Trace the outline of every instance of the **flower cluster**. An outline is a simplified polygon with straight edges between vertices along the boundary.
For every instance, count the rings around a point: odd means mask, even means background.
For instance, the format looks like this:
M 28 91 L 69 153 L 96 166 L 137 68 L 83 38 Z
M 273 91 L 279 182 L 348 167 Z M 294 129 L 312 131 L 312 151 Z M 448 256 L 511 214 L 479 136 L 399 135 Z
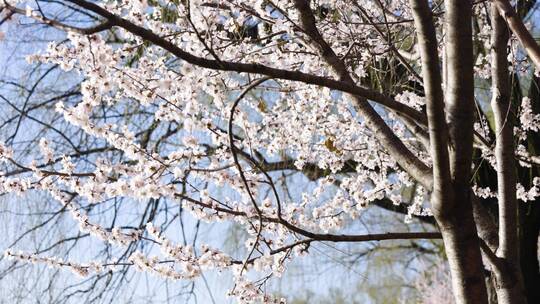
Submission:
M 65 261 L 57 257 L 45 257 L 39 256 L 35 254 L 31 254 L 25 253 L 20 251 L 16 252 L 9 250 L 4 251 L 4 256 L 9 259 L 35 264 L 43 264 L 49 267 L 58 268 L 67 268 L 79 276 L 84 277 L 88 276 L 90 274 L 98 274 L 107 271 L 113 271 L 116 267 L 109 265 L 104 265 L 100 263 L 96 262 L 92 262 L 87 264 L 80 264 L 73 262 L 69 261 Z
M 521 124 L 521 128 L 526 131 L 526 130 L 537 132 L 540 130 L 540 114 L 534 114 L 531 105 L 531 101 L 529 97 L 523 97 L 521 104 L 521 109 L 520 113 L 519 118 Z

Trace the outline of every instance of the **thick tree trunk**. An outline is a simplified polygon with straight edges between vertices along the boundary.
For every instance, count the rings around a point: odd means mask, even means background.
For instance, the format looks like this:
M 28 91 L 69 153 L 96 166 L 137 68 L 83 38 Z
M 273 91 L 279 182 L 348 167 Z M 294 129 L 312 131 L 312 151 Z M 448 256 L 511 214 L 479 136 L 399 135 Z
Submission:
M 433 191 L 431 199 L 434 213 L 442 234 L 451 271 L 453 291 L 457 303 L 487 303 L 487 293 L 476 225 L 474 221 L 469 182 L 472 147 L 473 102 L 472 39 L 471 24 L 462 20 L 470 20 L 471 3 L 467 1 L 449 1 L 447 17 L 447 49 L 448 84 L 447 91 L 448 113 L 453 150 L 450 158 L 448 152 L 448 137 L 443 93 L 441 85 L 442 80 L 439 61 L 435 28 L 427 0 L 410 0 L 412 12 L 417 30 L 426 97 L 428 124 L 430 139 L 430 151 L 433 161 Z
M 477 232 L 472 213 L 472 206 L 470 202 L 470 194 L 468 188 L 457 195 L 455 202 L 457 206 L 452 210 L 447 210 L 442 214 L 435 214 L 440 227 L 450 267 L 452 278 L 452 285 L 456 303 L 487 303 L 487 294 L 485 282 L 484 269 L 482 262 Z
M 509 116 L 511 108 L 510 100 L 511 88 L 508 68 L 507 49 L 509 35 L 506 25 L 496 6 L 492 4 L 491 15 L 492 33 L 491 37 L 492 51 L 492 99 L 491 103 L 495 122 L 496 143 L 495 154 L 497 161 L 497 172 L 499 219 L 499 246 L 497 250 L 498 264 L 494 268 L 498 303 L 502 304 L 511 303 L 526 303 L 519 261 L 519 250 L 518 227 L 516 188 L 517 179 L 514 155 L 514 148 L 513 121 Z
M 446 28 L 446 40 L 445 47 L 447 62 L 447 87 L 445 93 L 445 98 L 449 127 L 451 146 L 450 162 L 453 199 L 451 203 L 434 209 L 435 216 L 440 227 L 443 238 L 452 276 L 452 283 L 454 295 L 457 303 L 487 303 L 487 294 L 485 282 L 485 278 L 476 226 L 473 217 L 470 186 L 471 167 L 473 147 L 474 97 L 473 55 L 472 32 L 472 0 L 449 0 L 445 2 L 446 12 L 445 18 Z

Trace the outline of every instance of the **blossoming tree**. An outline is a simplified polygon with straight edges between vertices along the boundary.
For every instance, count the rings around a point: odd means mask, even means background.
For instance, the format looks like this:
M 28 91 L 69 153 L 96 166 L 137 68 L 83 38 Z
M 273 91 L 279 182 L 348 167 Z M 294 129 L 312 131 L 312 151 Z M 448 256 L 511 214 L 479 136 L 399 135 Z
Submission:
M 18 155 L 6 139 L 0 150 L 5 167 L 0 189 L 5 193 L 44 192 L 69 212 L 81 231 L 120 248 L 138 248 L 146 243 L 159 245 L 162 253 L 149 255 L 140 250 L 99 261 L 77 262 L 8 248 L 6 257 L 70 269 L 81 276 L 117 271 L 119 264 L 174 280 L 191 280 L 209 269 L 232 272 L 235 278 L 228 293 L 240 302 L 278 302 L 283 300 L 266 293 L 260 283 L 285 271 L 288 262 L 310 252 L 310 245 L 317 242 L 358 242 L 409 239 L 443 239 L 451 272 L 453 293 L 457 303 L 488 303 L 486 281 L 494 286 L 498 303 L 534 303 L 539 294 L 533 288 L 539 281 L 537 253 L 540 183 L 537 170 L 540 160 L 535 152 L 540 122 L 540 81 L 534 70 L 540 70 L 540 48 L 521 19 L 535 12 L 533 6 L 520 4 L 515 8 L 506 0 L 472 2 L 467 0 L 285 1 L 93 1 L 71 0 L 48 3 L 4 0 L 2 6 L 6 21 L 15 15 L 62 30 L 66 35 L 27 60 L 56 65 L 67 72 L 75 70 L 82 78 L 80 103 L 56 103 L 54 111 L 88 138 L 108 148 L 94 149 L 91 164 L 59 149 L 45 136 L 39 143 L 40 156 Z M 174 201 L 200 221 L 241 225 L 249 235 L 246 256 L 235 257 L 223 249 L 205 245 L 198 248 L 173 242 L 148 216 L 136 227 L 101 225 L 85 212 L 94 206 L 117 198 Z M 405 221 L 419 220 L 435 222 L 439 231 L 364 233 L 351 230 L 356 219 L 372 204 L 405 212 Z M 126 114 L 113 118 L 99 115 L 104 107 L 123 114 L 134 108 L 152 113 L 151 124 L 144 133 L 136 134 L 137 124 Z M 281 179 L 288 172 L 298 172 L 317 184 L 315 188 L 295 189 L 292 196 Z M 75 18 L 58 18 L 58 5 L 63 13 L 93 19 L 92 26 Z M 482 101 L 481 93 L 491 99 L 491 106 Z M 113 150 L 119 153 L 117 158 L 107 156 Z

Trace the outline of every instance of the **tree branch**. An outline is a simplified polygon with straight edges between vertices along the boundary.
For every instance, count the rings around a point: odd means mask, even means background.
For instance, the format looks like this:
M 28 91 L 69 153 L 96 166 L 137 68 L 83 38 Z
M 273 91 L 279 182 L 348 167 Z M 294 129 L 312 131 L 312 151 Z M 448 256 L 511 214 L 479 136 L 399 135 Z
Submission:
M 274 68 L 259 64 L 224 61 L 217 61 L 196 56 L 181 49 L 171 42 L 142 27 L 109 12 L 105 9 L 96 4 L 81 0 L 68 0 L 68 1 L 93 12 L 108 20 L 112 26 L 118 26 L 168 51 L 179 58 L 184 60 L 189 63 L 198 66 L 214 70 L 229 71 L 260 74 L 274 78 L 302 82 L 308 84 L 320 86 L 356 95 L 380 104 L 397 113 L 407 116 L 421 124 L 425 125 L 426 121 L 426 117 L 420 112 L 404 104 L 397 102 L 391 97 L 371 89 L 355 85 L 347 82 L 295 71 Z
M 493 0 L 493 2 L 497 8 L 500 14 L 507 24 L 510 29 L 517 38 L 535 65 L 537 70 L 540 70 L 540 47 L 525 26 L 522 21 L 516 13 L 512 6 L 508 0 Z
M 411 0 L 410 2 L 419 42 L 426 99 L 428 127 L 430 142 L 430 153 L 433 160 L 433 192 L 431 202 L 436 212 L 441 212 L 453 202 L 448 151 L 448 127 L 446 123 L 444 99 L 443 91 L 441 86 L 442 80 L 438 50 L 438 44 L 435 27 L 433 22 L 431 10 L 427 0 Z
M 376 135 L 378 139 L 402 168 L 428 189 L 431 189 L 433 184 L 431 169 L 427 166 L 411 152 L 389 127 L 378 113 L 366 102 L 365 98 L 356 95 L 354 98 L 356 108 L 365 119 L 368 126 Z M 300 22 L 304 31 L 312 40 L 317 46 L 322 57 L 338 76 L 343 81 L 350 84 L 354 83 L 343 61 L 338 57 L 319 32 L 316 26 L 316 22 L 310 7 L 309 1 L 303 0 L 295 0 L 294 4 L 300 15 Z
M 513 123 L 510 117 L 511 108 L 510 95 L 511 89 L 508 66 L 507 53 L 507 48 L 509 36 L 507 25 L 494 4 L 491 9 L 491 15 L 492 33 L 491 37 L 492 51 L 492 97 L 491 104 L 495 123 L 496 145 L 495 149 L 497 178 L 499 219 L 499 245 L 497 254 L 508 267 L 506 272 L 496 271 L 498 285 L 496 289 L 497 293 L 498 303 L 525 303 L 522 280 L 520 274 L 518 228 L 517 222 L 518 210 L 516 194 L 517 173 L 515 165 Z M 510 276 L 514 280 L 509 280 Z

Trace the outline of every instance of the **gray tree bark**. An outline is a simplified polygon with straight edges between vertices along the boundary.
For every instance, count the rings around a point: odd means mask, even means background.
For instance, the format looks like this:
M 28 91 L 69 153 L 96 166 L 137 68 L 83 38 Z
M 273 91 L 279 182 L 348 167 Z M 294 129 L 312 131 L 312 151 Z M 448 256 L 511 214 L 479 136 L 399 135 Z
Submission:
M 495 267 L 496 290 L 498 303 L 526 303 L 523 287 L 523 281 L 520 268 L 519 258 L 518 219 L 518 210 L 516 194 L 516 186 L 517 178 L 514 155 L 514 142 L 513 129 L 514 125 L 511 115 L 510 93 L 511 89 L 508 69 L 507 50 L 509 36 L 506 24 L 495 5 L 491 7 L 492 33 L 491 37 L 492 45 L 492 97 L 491 104 L 494 115 L 496 135 L 496 144 L 495 153 L 497 161 L 497 173 L 499 217 L 499 246 L 496 254 L 500 261 Z
M 451 149 L 450 158 L 450 164 L 453 198 L 451 202 L 434 209 L 434 214 L 440 227 L 443 238 L 452 276 L 452 284 L 455 298 L 457 303 L 487 303 L 487 294 L 478 236 L 472 210 L 470 184 L 473 143 L 474 99 L 473 55 L 472 32 L 472 0 L 450 0 L 445 2 L 446 14 L 446 42 L 445 46 L 447 62 L 447 85 L 445 97 Z

